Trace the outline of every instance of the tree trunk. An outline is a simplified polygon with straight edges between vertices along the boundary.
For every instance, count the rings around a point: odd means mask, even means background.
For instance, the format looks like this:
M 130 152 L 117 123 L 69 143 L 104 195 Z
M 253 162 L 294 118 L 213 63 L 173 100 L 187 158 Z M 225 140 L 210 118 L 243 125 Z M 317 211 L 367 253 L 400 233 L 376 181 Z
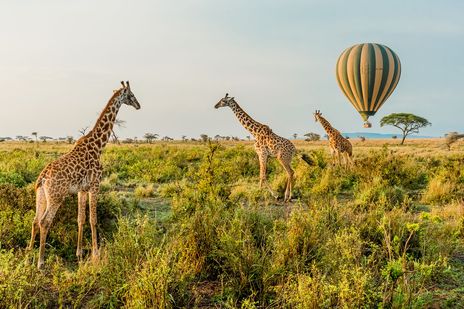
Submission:
M 403 145 L 406 137 L 408 135 L 405 133 L 403 133 L 403 137 L 401 142 L 400 145 Z

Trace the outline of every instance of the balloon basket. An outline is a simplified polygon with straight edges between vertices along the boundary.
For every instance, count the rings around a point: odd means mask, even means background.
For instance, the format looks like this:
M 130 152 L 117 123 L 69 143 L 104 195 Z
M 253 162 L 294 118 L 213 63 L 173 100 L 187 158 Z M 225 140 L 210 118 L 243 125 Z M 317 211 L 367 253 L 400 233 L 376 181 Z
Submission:
M 368 121 L 364 122 L 363 127 L 366 128 L 371 128 L 372 126 L 373 125 L 369 122 Z

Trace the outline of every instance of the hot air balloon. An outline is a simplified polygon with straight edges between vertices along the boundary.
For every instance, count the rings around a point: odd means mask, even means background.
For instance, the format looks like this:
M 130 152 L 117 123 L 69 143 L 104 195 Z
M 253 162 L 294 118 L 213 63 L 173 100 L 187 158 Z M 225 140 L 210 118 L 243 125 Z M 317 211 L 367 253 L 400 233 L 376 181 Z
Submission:
M 373 116 L 390 96 L 396 87 L 400 78 L 401 72 L 401 64 L 399 58 L 391 49 L 384 45 L 372 43 L 365 43 L 355 45 L 344 50 L 338 59 L 336 67 L 336 76 L 338 84 L 345 95 L 359 113 L 365 122 L 364 127 L 368 128 L 372 126 L 368 121 L 369 116 Z

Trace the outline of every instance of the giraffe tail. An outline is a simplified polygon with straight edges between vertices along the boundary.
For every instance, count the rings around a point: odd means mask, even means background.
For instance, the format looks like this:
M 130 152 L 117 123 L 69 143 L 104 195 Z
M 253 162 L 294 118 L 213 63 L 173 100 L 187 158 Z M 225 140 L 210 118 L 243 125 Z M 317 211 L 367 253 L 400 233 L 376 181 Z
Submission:
M 44 174 L 45 168 L 39 175 L 35 183 L 35 190 L 37 191 L 43 184 L 43 183 L 45 176 Z
M 37 180 L 35 184 L 35 190 L 37 191 L 42 185 L 42 178 L 41 178 L 37 179 Z
M 304 153 L 300 155 L 301 159 L 305 162 L 310 166 L 312 166 L 317 165 L 317 164 L 314 159 L 310 156 Z

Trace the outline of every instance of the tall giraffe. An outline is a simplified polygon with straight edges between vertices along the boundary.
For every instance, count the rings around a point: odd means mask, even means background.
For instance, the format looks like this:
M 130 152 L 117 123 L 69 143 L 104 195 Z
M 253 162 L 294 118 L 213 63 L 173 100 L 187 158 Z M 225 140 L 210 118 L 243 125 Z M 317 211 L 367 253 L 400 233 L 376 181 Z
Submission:
M 40 244 L 38 264 L 39 269 L 43 267 L 46 238 L 51 224 L 57 211 L 62 204 L 66 196 L 71 193 L 78 193 L 78 237 L 76 254 L 78 259 L 82 259 L 82 242 L 83 226 L 85 222 L 85 210 L 88 198 L 92 239 L 92 259 L 97 259 L 99 255 L 98 251 L 96 226 L 97 220 L 96 211 L 99 188 L 102 172 L 102 167 L 100 161 L 101 154 L 110 137 L 117 114 L 122 104 L 131 105 L 136 109 L 140 109 L 140 105 L 132 92 L 128 80 L 125 85 L 122 81 L 122 88 L 116 90 L 99 117 L 93 129 L 86 135 L 80 138 L 75 144 L 72 150 L 46 166 L 40 174 L 35 184 L 36 194 L 36 213 L 32 225 L 31 238 L 28 250 L 33 248 L 36 236 L 40 228 Z
M 291 160 L 296 151 L 295 147 L 289 140 L 279 136 L 272 131 L 269 127 L 256 121 L 245 112 L 238 104 L 233 97 L 229 97 L 227 93 L 214 107 L 217 108 L 229 106 L 235 114 L 242 126 L 250 132 L 255 138 L 255 149 L 259 159 L 260 167 L 260 187 L 261 189 L 264 183 L 273 196 L 276 197 L 269 185 L 266 178 L 267 161 L 270 156 L 275 156 L 287 173 L 287 181 L 284 199 L 285 202 L 290 201 L 294 173 L 291 167 Z
M 326 132 L 329 140 L 329 145 L 333 161 L 337 160 L 339 165 L 341 162 L 340 154 L 343 158 L 345 165 L 351 164 L 353 163 L 352 158 L 352 145 L 348 139 L 344 138 L 338 130 L 332 127 L 332 126 L 323 116 L 322 118 L 322 114 L 318 109 L 314 114 L 316 123 L 319 121 Z

